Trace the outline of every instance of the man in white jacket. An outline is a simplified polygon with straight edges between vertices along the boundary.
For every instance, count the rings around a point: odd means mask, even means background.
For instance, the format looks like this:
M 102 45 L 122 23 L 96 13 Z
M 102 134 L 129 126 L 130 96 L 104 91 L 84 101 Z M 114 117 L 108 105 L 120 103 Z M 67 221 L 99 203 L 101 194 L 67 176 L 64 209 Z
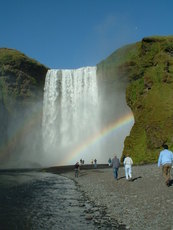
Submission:
M 133 162 L 131 158 L 131 156 L 130 158 L 128 154 L 125 158 L 123 163 L 124 163 L 125 168 L 125 172 L 126 180 L 130 179 L 131 181 L 132 179 L 132 166 Z

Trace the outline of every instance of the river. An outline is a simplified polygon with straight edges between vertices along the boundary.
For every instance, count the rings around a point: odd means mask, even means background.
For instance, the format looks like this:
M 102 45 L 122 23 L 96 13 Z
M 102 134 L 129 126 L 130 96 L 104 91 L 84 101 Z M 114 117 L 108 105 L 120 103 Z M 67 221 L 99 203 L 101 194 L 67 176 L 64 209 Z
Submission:
M 16 230 L 14 229 L 25 230 L 31 229 L 36 230 L 43 229 L 49 230 L 70 229 L 95 229 L 94 224 L 90 221 L 86 220 L 84 213 L 84 205 L 82 205 L 83 199 L 82 194 L 77 189 L 73 181 L 62 176 L 44 172 L 32 171 L 22 171 L 18 170 L 6 171 L 1 170 L 0 173 L 0 229 L 6 230 Z

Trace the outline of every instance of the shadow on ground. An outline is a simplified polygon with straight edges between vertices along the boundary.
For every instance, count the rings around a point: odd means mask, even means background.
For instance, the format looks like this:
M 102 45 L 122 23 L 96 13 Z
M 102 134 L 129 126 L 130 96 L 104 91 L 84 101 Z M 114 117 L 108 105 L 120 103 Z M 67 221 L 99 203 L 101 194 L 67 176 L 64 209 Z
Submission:
M 173 184 L 173 179 L 171 179 L 169 183 L 169 186 L 172 186 Z
M 142 178 L 140 175 L 139 177 L 133 178 L 132 181 L 134 181 Z

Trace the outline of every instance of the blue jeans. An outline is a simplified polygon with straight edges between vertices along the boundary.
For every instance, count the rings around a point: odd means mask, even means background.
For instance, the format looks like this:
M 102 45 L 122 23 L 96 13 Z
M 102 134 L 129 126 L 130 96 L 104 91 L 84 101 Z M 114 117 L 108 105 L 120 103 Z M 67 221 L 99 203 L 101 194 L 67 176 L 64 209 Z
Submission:
M 118 179 L 118 168 L 113 168 L 114 176 L 115 179 Z

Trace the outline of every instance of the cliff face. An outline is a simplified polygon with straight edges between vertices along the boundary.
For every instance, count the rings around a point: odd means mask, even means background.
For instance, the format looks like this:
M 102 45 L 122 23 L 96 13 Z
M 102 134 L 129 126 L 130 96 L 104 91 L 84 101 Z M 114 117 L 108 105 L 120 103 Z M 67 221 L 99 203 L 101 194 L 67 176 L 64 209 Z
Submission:
M 149 38 L 144 38 L 139 46 L 137 54 L 132 63 L 128 67 L 128 63 L 124 64 L 125 71 L 128 75 L 130 82 L 129 86 L 127 88 L 127 102 L 134 114 L 135 120 L 135 124 L 132 129 L 130 136 L 126 138 L 125 143 L 124 153 L 129 152 L 135 159 L 137 163 L 155 162 L 158 158 L 158 154 L 164 143 L 167 143 L 171 149 L 173 146 L 173 105 L 172 101 L 173 95 L 173 37 L 153 37 Z
M 8 160 L 11 159 L 11 163 L 13 160 L 13 156 L 18 155 L 22 156 L 23 152 L 29 155 L 34 150 L 30 148 L 33 144 L 31 140 L 35 138 L 36 132 L 30 132 L 32 126 L 34 126 L 36 131 L 41 126 L 42 108 L 43 94 L 43 90 L 46 72 L 47 72 L 47 68 L 34 60 L 15 50 L 11 49 L 1 48 L 0 51 L 0 123 L 0 157 L 2 166 L 6 162 L 6 158 L 8 155 Z M 38 109 L 39 110 L 39 114 L 37 118 L 37 121 L 33 121 L 32 117 L 38 113 Z M 29 141 L 27 148 L 26 145 L 27 141 Z M 13 162 L 10 166 L 13 167 Z M 39 135 L 37 132 L 37 136 Z
M 135 163 L 141 163 L 156 162 L 158 158 L 158 154 L 162 147 L 162 144 L 167 143 L 171 149 L 173 146 L 173 105 L 172 101 L 173 95 L 173 37 L 154 37 L 144 38 L 142 41 L 119 50 L 121 54 L 120 59 L 117 51 L 106 60 L 98 65 L 99 66 L 98 70 L 102 68 L 104 69 L 102 77 L 105 81 L 109 81 L 111 75 L 111 79 L 117 78 L 119 82 L 124 82 L 126 89 L 126 100 L 134 115 L 135 122 L 129 136 L 125 140 L 123 154 L 129 153 L 133 158 Z M 108 65 L 112 71 L 110 75 L 108 68 Z

